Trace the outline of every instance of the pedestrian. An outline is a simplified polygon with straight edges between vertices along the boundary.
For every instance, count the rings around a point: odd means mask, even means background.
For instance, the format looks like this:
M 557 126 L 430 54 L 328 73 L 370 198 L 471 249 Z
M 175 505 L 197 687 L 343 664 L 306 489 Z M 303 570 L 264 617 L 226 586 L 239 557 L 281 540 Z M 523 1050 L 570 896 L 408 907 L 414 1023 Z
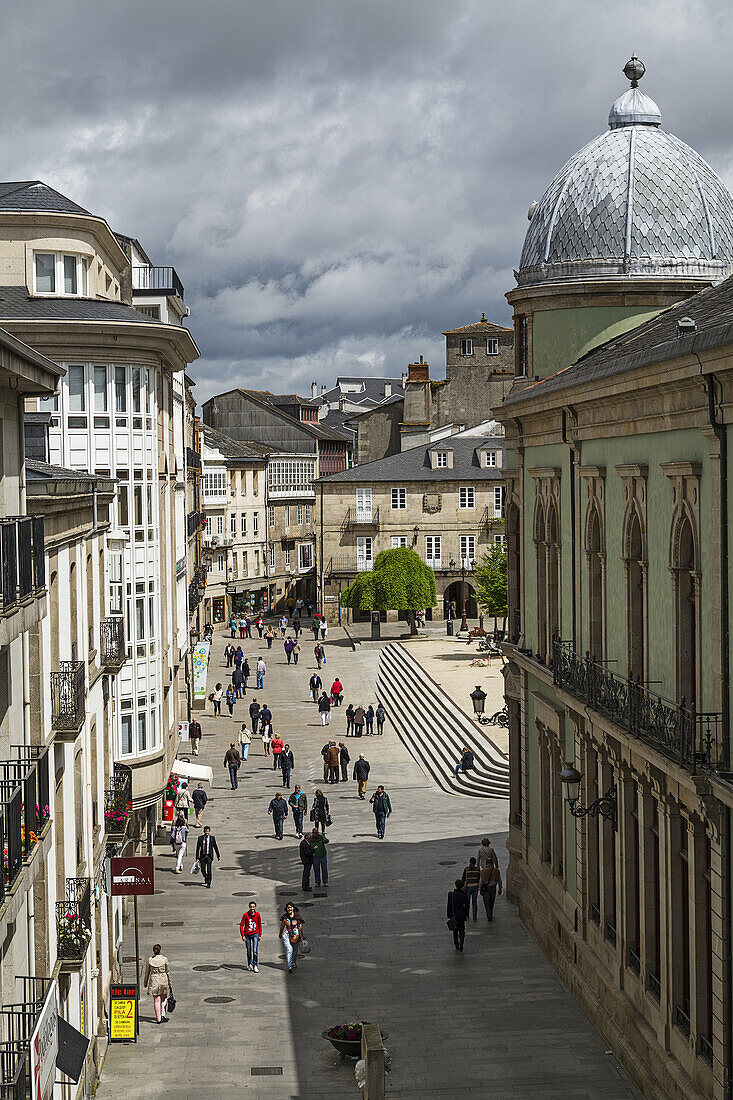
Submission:
M 193 806 L 193 800 L 187 782 L 182 781 L 180 788 L 175 799 L 174 806 L 177 813 L 183 813 L 184 819 L 187 823 L 189 816 L 191 807 Z
M 354 712 L 353 722 L 355 734 L 356 737 L 361 737 L 363 734 L 363 730 L 366 712 L 362 706 L 358 706 Z
M 466 892 L 470 906 L 473 912 L 473 920 L 477 921 L 478 896 L 481 883 L 481 873 L 479 870 L 476 857 L 471 857 L 468 865 L 464 870 L 462 879 Z M 487 866 L 487 872 L 491 869 Z M 487 873 L 487 882 L 489 877 Z
M 226 661 L 226 665 L 229 669 L 232 665 L 235 651 L 233 646 L 229 642 L 225 647 L 224 654 Z
M 339 777 L 340 751 L 335 741 L 330 741 L 328 749 L 326 759 L 329 771 L 328 780 L 329 783 L 339 783 Z
M 239 620 L 239 635 L 241 639 L 245 639 L 247 620 L 242 616 Z
M 266 672 L 266 665 L 264 660 L 261 656 L 257 661 L 256 672 L 256 688 L 260 691 L 264 686 L 264 680 Z
M 331 698 L 334 707 L 338 707 L 341 703 L 341 699 L 343 691 L 343 685 L 337 676 L 333 682 L 331 688 Z
M 197 786 L 192 795 L 194 809 L 196 814 L 195 827 L 200 829 L 202 822 L 202 818 L 208 798 L 201 782 Z
M 234 652 L 233 663 L 235 668 L 241 668 L 244 656 L 242 648 L 239 644 Z
M 252 638 L 252 620 L 250 616 L 246 614 L 245 619 L 245 638 L 250 639 Z
M 261 729 L 261 735 L 263 747 L 263 752 L 266 757 L 270 755 L 270 747 L 272 739 L 272 726 L 270 722 L 263 722 Z
M 260 721 L 262 726 L 267 725 L 271 727 L 272 719 L 272 714 L 267 704 L 263 703 L 260 713 Z M 272 737 L 272 729 L 270 729 L 270 740 Z
M 320 677 L 317 673 L 313 673 L 309 681 L 309 689 L 312 700 L 317 703 L 318 701 L 320 692 L 322 688 L 322 682 Z
M 293 620 L 292 627 L 294 635 L 297 641 L 298 636 L 302 629 L 299 615 L 296 611 L 296 614 Z
M 241 764 L 241 756 L 233 741 L 224 756 L 224 767 L 228 769 L 232 790 L 236 790 L 238 786 L 238 771 Z
M 262 639 L 264 627 L 264 620 L 260 614 L 256 622 L 258 633 L 260 640 Z
M 148 995 L 152 996 L 156 1020 L 158 1024 L 168 1021 L 167 1010 L 167 1003 L 168 997 L 172 992 L 169 963 L 168 959 L 162 953 L 161 944 L 154 944 L 152 951 L 152 955 L 148 958 L 144 974 L 144 982 Z
M 239 736 L 240 744 L 240 751 L 243 762 L 247 760 L 252 737 L 252 735 L 246 723 L 242 723 Z
M 288 664 L 291 664 L 294 643 L 291 637 L 289 635 L 285 640 L 283 646 L 286 656 Z
M 230 718 L 232 718 L 236 698 L 234 689 L 230 684 L 226 691 L 226 703 Z
M 458 764 L 454 767 L 454 775 L 456 778 L 461 771 L 465 773 L 474 768 L 475 765 L 474 754 L 469 748 L 464 746 L 461 757 Z
M 211 833 L 209 826 L 204 826 L 203 834 L 198 838 L 196 850 L 196 858 L 203 876 L 204 884 L 206 888 L 211 888 L 212 880 L 213 857 L 216 855 L 217 861 L 220 861 L 220 854 L 215 838 Z
M 325 618 L 321 618 L 320 623 L 320 634 L 321 640 L 325 640 L 327 636 L 328 632 L 328 626 Z
M 341 772 L 342 782 L 348 782 L 348 765 L 350 762 L 350 755 L 343 741 L 339 742 L 339 748 Z
M 315 885 L 320 886 L 322 880 L 324 888 L 328 886 L 328 873 L 327 854 L 326 847 L 329 842 L 326 836 L 318 832 L 316 827 L 311 835 L 311 845 L 313 852 L 313 864 L 315 880 Z
M 308 600 L 306 606 L 306 613 L 309 618 L 312 614 L 313 610 L 313 604 L 311 600 Z
M 459 952 L 464 952 L 465 925 L 469 910 L 469 903 L 461 880 L 457 879 L 453 890 L 448 893 L 446 914 L 449 928 L 453 934 L 454 945 Z
M 279 790 L 268 806 L 268 814 L 272 815 L 276 839 L 283 840 L 283 824 L 285 819 L 288 815 L 288 807 Z
M 243 692 L 246 694 L 247 687 L 249 679 L 251 675 L 251 671 L 249 663 L 246 657 L 243 657 L 242 667 L 243 683 Z
M 294 757 L 289 745 L 286 743 L 281 751 L 279 759 L 279 763 L 282 773 L 282 779 L 283 787 L 290 788 L 290 778 L 292 770 L 294 766 Z
M 278 734 L 272 739 L 271 748 L 273 759 L 273 770 L 276 770 L 280 765 L 280 756 L 284 748 L 284 743 Z
M 301 650 L 300 645 L 297 640 L 297 631 L 296 636 L 293 642 L 292 649 L 292 653 L 293 661 L 294 665 L 298 665 L 299 658 Z
M 311 892 L 310 878 L 314 860 L 313 849 L 311 839 L 313 834 L 310 834 L 306 837 L 302 837 L 299 849 L 300 860 L 303 866 L 302 879 L 302 890 L 305 892 Z
M 353 736 L 354 730 L 354 709 L 353 704 L 350 703 L 347 707 L 345 713 L 347 725 L 346 730 L 346 736 Z
M 330 746 L 330 740 L 324 744 L 321 750 L 321 754 L 323 759 L 323 775 L 324 783 L 328 781 L 329 770 L 328 759 L 328 753 Z
M 493 912 L 497 889 L 500 896 L 503 891 L 503 887 L 501 875 L 498 863 L 486 864 L 480 873 L 480 891 L 488 921 L 493 921 Z
M 260 722 L 260 712 L 261 708 L 255 696 L 249 706 L 249 714 L 250 716 L 252 733 L 256 734 L 258 730 Z
M 283 638 L 284 640 L 288 624 L 288 619 L 286 615 L 283 615 L 279 622 L 280 631 L 282 640 Z
M 324 727 L 330 724 L 330 716 L 331 704 L 329 696 L 324 692 L 323 692 L 318 702 L 318 708 L 322 723 Z
M 214 717 L 217 717 L 221 715 L 221 707 L 223 695 L 224 694 L 221 682 L 217 683 L 213 692 L 210 697 L 213 703 Z
M 370 800 L 375 815 L 377 835 L 379 839 L 384 839 L 386 827 L 386 819 L 391 815 L 392 809 L 390 799 L 383 786 L 379 785 L 375 793 Z
M 202 735 L 202 728 L 199 722 L 194 717 L 189 724 L 189 738 L 191 742 L 193 755 L 199 755 L 199 745 Z
M 237 698 L 241 698 L 243 693 L 243 688 L 244 676 L 241 668 L 235 668 L 232 674 L 232 686 Z
M 232 617 L 229 624 L 230 628 L 230 637 L 236 639 L 237 635 L 237 621 L 236 617 Z
M 280 937 L 284 947 L 289 974 L 297 967 L 298 946 L 301 940 L 303 923 L 302 918 L 296 915 L 293 903 L 288 903 L 282 916 L 280 928 Z
M 174 873 L 179 874 L 182 872 L 182 865 L 186 850 L 188 831 L 186 820 L 183 814 L 179 812 L 172 830 L 172 840 L 176 857 L 176 865 Z
M 314 642 L 317 642 L 319 634 L 319 626 L 318 619 L 314 618 L 311 625 L 311 629 L 313 633 Z
M 269 626 L 265 632 L 265 638 L 268 650 L 271 649 L 273 641 L 275 637 L 275 633 L 271 626 Z
M 479 870 L 482 870 L 487 863 L 492 863 L 498 865 L 498 858 L 494 849 L 491 843 L 490 837 L 486 836 L 482 840 L 477 854 Z
M 369 705 L 365 713 L 366 733 L 367 736 L 373 736 L 373 726 L 375 713 L 372 704 Z
M 296 784 L 294 791 L 288 799 L 288 803 L 292 811 L 294 822 L 295 833 L 298 838 L 301 838 L 303 834 L 303 821 L 304 815 L 307 810 L 307 797 L 302 793 L 300 785 Z
M 368 777 L 370 770 L 370 765 L 362 752 L 356 762 L 353 771 L 353 779 L 357 781 L 359 798 L 364 801 L 366 794 Z
M 376 707 L 375 714 L 377 729 L 377 735 L 383 735 L 384 722 L 386 717 L 386 711 L 381 701 L 380 701 Z
M 314 655 L 317 662 L 317 667 L 320 671 L 322 665 L 325 661 L 325 657 L 324 650 L 321 644 L 317 643 L 314 648 Z
M 248 911 L 244 913 L 240 925 L 240 933 L 245 944 L 249 971 L 258 972 L 258 951 L 259 943 L 262 933 L 262 926 L 261 917 L 257 909 L 256 903 L 252 900 L 248 907 Z
M 332 824 L 329 809 L 329 804 L 321 789 L 316 789 L 312 807 L 310 814 L 310 819 L 314 824 L 314 832 L 318 832 L 319 825 L 325 834 L 326 826 Z

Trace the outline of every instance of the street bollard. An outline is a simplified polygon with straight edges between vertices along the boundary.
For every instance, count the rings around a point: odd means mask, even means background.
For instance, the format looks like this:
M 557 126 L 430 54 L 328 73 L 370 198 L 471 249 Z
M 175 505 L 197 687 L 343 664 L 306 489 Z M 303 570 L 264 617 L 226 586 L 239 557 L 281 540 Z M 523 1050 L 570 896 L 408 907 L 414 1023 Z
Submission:
M 385 1100 L 385 1053 L 380 1028 L 377 1024 L 362 1024 L 361 1055 L 365 1063 L 365 1071 L 364 1100 Z
M 448 619 L 446 623 L 447 636 L 452 637 L 454 634 L 454 623 L 452 619 Z

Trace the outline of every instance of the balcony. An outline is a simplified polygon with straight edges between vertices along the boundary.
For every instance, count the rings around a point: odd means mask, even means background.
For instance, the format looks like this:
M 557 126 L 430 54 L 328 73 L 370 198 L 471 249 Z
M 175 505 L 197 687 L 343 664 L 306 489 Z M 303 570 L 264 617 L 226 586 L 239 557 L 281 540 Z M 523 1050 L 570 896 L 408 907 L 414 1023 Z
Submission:
M 182 301 L 184 298 L 184 288 L 174 267 L 148 266 L 133 266 L 132 271 L 132 288 L 134 293 L 138 293 L 154 295 L 177 295 Z
M 25 746 L 15 748 L 16 759 L 0 761 L 0 849 L 3 855 L 3 873 L 0 877 L 0 905 L 22 872 L 24 862 L 29 859 L 41 833 L 50 818 L 48 759 L 48 750 Z
M 60 740 L 75 738 L 84 723 L 85 715 L 85 669 L 84 662 L 74 661 L 60 661 L 59 671 L 51 674 L 51 690 L 52 728 L 56 731 Z
M 120 614 L 102 619 L 100 626 L 100 644 L 101 664 L 106 668 L 117 671 L 124 663 L 126 659 L 126 649 L 123 618 Z
M 66 878 L 65 900 L 56 903 L 56 926 L 58 959 L 72 969 L 82 964 L 91 938 L 91 886 L 89 878 Z
M 492 534 L 502 527 L 504 518 L 502 513 L 496 514 L 494 506 L 487 505 L 484 510 L 481 519 L 480 529 L 483 533 Z
M 0 595 L 2 610 L 8 610 L 32 596 L 38 595 L 45 590 L 45 564 L 44 521 L 42 516 L 29 517 L 7 517 L 0 520 Z
M 105 802 L 104 815 L 105 831 L 108 841 L 120 841 L 124 836 L 132 808 L 132 770 L 127 766 L 120 763 L 115 763 L 110 788 L 105 790 Z
M 206 522 L 206 518 L 203 512 L 199 511 L 193 511 L 188 513 L 187 518 L 187 536 L 190 538 L 199 531 Z
M 15 976 L 15 982 L 21 982 L 21 1001 L 0 1005 L 0 1099 L 5 1100 L 25 1100 L 26 1095 L 33 1095 L 33 1089 L 27 1090 L 30 1077 L 28 1064 L 31 1039 L 42 1011 L 51 980 L 47 978 Z
M 201 470 L 202 463 L 200 454 L 192 449 L 193 448 L 186 447 L 186 463 L 189 470 Z
M 728 770 L 722 739 L 721 714 L 698 712 L 681 704 L 676 704 L 650 691 L 638 681 L 620 677 L 587 655 L 583 657 L 575 653 L 571 645 L 556 638 L 553 642 L 553 680 L 556 685 L 613 721 L 630 735 L 650 744 L 660 752 L 693 772 L 724 772 Z
M 364 560 L 346 556 L 342 557 L 331 557 L 325 572 L 331 575 L 354 575 L 358 572 L 365 571 L 371 571 L 373 567 L 373 559 Z
M 522 635 L 521 610 L 517 608 L 511 608 L 509 615 L 509 631 L 507 641 L 513 645 L 518 645 Z
M 347 511 L 341 526 L 342 531 L 361 529 L 368 529 L 379 530 L 379 508 L 373 509 L 359 509 L 350 507 Z

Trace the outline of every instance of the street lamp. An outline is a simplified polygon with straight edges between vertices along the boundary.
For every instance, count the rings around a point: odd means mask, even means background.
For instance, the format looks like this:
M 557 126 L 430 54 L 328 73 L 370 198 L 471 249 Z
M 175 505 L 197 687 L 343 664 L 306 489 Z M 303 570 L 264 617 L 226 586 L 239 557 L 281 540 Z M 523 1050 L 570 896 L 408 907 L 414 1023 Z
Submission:
M 617 821 L 617 799 L 615 783 L 611 786 L 607 792 L 585 807 L 580 804 L 580 791 L 582 775 L 573 765 L 567 765 L 562 771 L 560 777 L 570 811 L 574 817 L 579 818 L 587 816 L 600 817 L 612 823 L 615 830 Z
M 470 693 L 475 715 L 480 723 L 485 723 L 489 721 L 484 715 L 486 697 L 486 693 L 481 689 L 480 685 L 476 685 L 475 690 Z

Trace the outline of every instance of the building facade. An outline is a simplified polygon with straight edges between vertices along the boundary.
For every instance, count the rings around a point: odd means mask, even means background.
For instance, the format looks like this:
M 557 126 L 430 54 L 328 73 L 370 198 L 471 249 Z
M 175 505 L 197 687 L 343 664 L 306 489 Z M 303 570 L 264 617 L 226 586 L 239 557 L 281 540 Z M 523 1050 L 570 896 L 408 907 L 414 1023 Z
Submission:
M 516 286 L 507 296 L 515 309 L 515 385 L 499 413 L 505 427 L 510 636 L 505 673 L 510 727 L 510 818 L 508 891 L 530 929 L 646 1097 L 728 1097 L 731 1065 L 730 748 L 727 449 L 731 378 L 731 281 L 703 290 L 733 271 L 733 200 L 699 155 L 659 128 L 659 109 L 637 86 L 644 67 L 634 58 L 625 70 L 633 86 L 612 106 L 608 130 L 572 159 L 533 208 Z

